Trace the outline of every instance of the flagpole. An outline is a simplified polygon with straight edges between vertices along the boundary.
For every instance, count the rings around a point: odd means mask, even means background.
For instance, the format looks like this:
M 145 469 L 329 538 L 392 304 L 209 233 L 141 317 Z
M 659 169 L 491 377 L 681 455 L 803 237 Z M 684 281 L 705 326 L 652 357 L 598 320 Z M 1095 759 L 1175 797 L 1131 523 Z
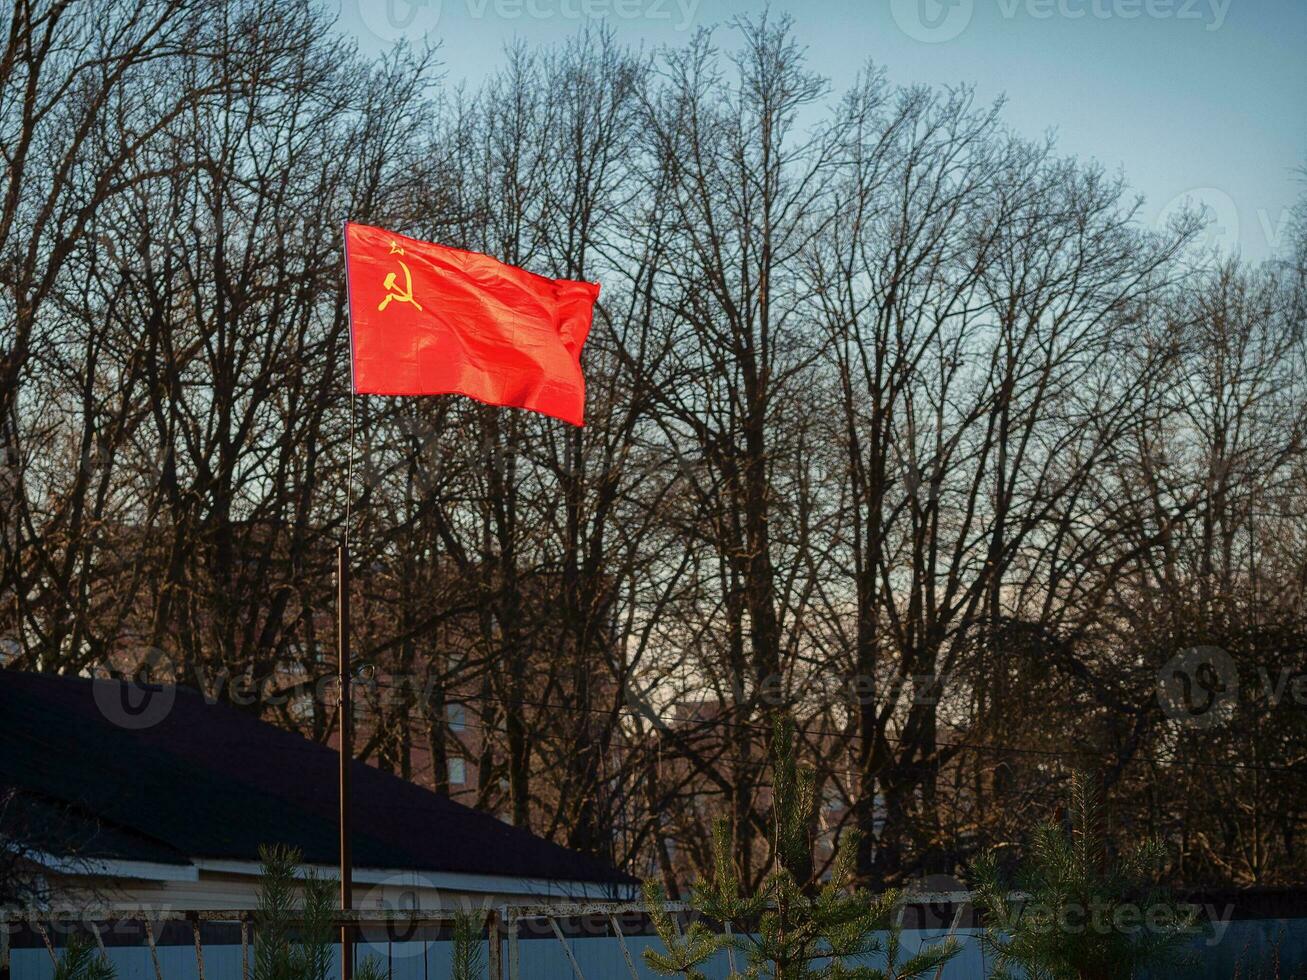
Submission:
M 352 867 L 350 829 L 350 764 L 352 753 L 352 718 L 350 685 L 351 675 L 349 640 L 349 554 L 348 541 L 345 537 L 337 549 L 337 589 L 339 688 L 339 829 L 340 907 L 344 914 L 352 910 Z M 352 980 L 353 970 L 351 925 L 342 921 L 340 936 L 342 980 Z
M 348 220 L 342 224 L 342 240 L 344 255 L 350 374 L 348 446 L 344 518 L 340 543 L 337 552 L 337 602 L 339 750 L 339 858 L 340 906 L 343 920 L 352 910 L 352 875 L 350 765 L 352 761 L 352 728 L 351 670 L 349 638 L 350 561 L 349 542 L 352 495 L 352 476 L 355 446 L 355 399 L 353 335 L 353 306 L 349 286 Z M 353 980 L 353 932 L 351 923 L 342 920 L 340 932 L 341 980 Z

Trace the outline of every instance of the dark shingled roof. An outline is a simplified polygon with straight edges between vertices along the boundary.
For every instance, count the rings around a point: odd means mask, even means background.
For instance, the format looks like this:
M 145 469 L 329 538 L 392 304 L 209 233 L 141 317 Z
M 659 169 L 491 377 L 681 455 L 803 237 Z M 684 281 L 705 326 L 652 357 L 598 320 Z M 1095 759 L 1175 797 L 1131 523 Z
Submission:
M 253 718 L 230 706 L 211 703 L 187 688 L 161 689 L 176 699 L 165 717 L 153 726 L 131 731 L 108 720 L 98 703 L 124 695 L 122 683 L 0 670 L 0 784 L 78 808 L 105 830 L 82 856 L 115 856 L 175 863 L 182 858 L 256 860 L 259 844 L 284 843 L 300 848 L 307 863 L 331 866 L 337 862 L 337 755 L 332 749 Z M 636 880 L 596 860 L 547 841 L 363 763 L 353 763 L 354 866 L 632 885 Z

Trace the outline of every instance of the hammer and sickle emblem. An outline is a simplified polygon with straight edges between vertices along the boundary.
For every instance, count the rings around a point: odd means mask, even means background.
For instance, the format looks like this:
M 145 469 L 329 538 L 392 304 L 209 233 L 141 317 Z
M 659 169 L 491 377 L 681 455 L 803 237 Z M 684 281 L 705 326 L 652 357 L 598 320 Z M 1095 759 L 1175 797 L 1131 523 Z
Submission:
M 396 259 L 404 275 L 404 287 L 400 289 L 397 283 L 397 274 L 393 272 L 388 273 L 383 283 L 383 287 L 387 290 L 387 294 L 378 307 L 378 311 L 384 311 L 392 301 L 397 301 L 411 304 L 421 312 L 422 306 L 413 298 L 411 273 L 404 260 Z M 393 240 L 390 244 L 390 254 L 404 255 L 404 250 Z

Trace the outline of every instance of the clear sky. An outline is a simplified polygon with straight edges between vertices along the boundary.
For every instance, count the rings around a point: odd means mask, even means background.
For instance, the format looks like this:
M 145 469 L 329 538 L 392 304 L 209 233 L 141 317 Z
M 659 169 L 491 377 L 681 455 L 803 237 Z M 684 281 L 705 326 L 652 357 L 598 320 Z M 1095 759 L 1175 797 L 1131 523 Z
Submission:
M 1062 150 L 1122 170 L 1133 188 L 1145 196 L 1144 221 L 1155 222 L 1186 199 L 1205 204 L 1216 217 L 1209 240 L 1238 249 L 1247 259 L 1264 259 L 1286 243 L 1285 217 L 1306 186 L 1296 172 L 1307 160 L 1307 0 L 809 0 L 775 1 L 771 10 L 791 13 L 814 66 L 841 90 L 868 60 L 884 66 L 893 82 L 973 83 L 983 99 L 1007 95 L 1007 122 L 1032 138 L 1053 129 Z M 763 5 L 742 0 L 392 0 L 327 0 L 340 14 L 340 27 L 374 53 L 398 39 L 439 41 L 449 79 L 476 82 L 502 62 L 502 47 L 519 37 L 530 43 L 556 43 L 587 22 L 609 24 L 631 45 L 681 44 L 692 30 L 726 24 L 737 15 L 762 12 Z

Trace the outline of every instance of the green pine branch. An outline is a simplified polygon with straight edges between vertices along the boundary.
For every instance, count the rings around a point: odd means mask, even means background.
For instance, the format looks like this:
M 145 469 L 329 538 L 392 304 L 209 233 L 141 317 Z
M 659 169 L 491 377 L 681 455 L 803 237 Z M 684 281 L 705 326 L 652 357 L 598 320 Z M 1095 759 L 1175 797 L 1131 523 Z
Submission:
M 651 884 L 644 889 L 651 919 L 666 952 L 645 950 L 645 960 L 656 973 L 702 980 L 701 966 L 723 950 L 739 953 L 745 961 L 742 971 L 731 970 L 730 980 L 907 980 L 932 974 L 959 952 L 953 940 L 925 948 L 901 961 L 901 932 L 896 922 L 901 893 L 873 896 L 857 887 L 854 863 L 858 834 L 847 834 L 839 845 L 828 878 L 815 889 L 809 880 L 813 847 L 812 828 L 816 813 L 815 784 L 812 772 L 798 765 L 793 725 L 784 719 L 777 724 L 773 739 L 773 849 L 777 862 L 755 895 L 743 895 L 728 823 L 720 822 L 713 827 L 713 873 L 692 890 L 690 905 L 701 917 L 730 928 L 730 935 L 719 934 L 698 921 L 682 933 L 667 908 L 662 888 Z M 883 968 L 872 968 L 867 960 L 883 959 Z
M 116 980 L 116 972 L 113 966 L 101 953 L 96 944 L 80 934 L 73 934 L 59 957 L 53 973 L 53 980 Z
M 1165 850 L 1159 841 L 1143 841 L 1115 860 L 1110 852 L 1105 829 L 1105 807 L 1099 788 L 1088 775 L 1074 773 L 1068 799 L 1069 828 L 1044 823 L 1033 832 L 1025 858 L 1013 881 L 1004 880 L 993 853 L 981 858 L 972 866 L 972 881 L 977 907 L 987 924 L 981 939 L 983 951 L 995 960 L 994 979 L 1001 980 L 1023 976 L 1031 980 L 1095 980 L 1135 976 L 1145 969 L 1156 969 L 1176 962 L 1194 925 L 1192 916 L 1180 910 L 1155 883 L 1165 864 Z M 1119 927 L 1123 913 L 1152 910 L 1153 927 Z M 1014 889 L 1026 897 L 1018 901 L 1009 896 Z

